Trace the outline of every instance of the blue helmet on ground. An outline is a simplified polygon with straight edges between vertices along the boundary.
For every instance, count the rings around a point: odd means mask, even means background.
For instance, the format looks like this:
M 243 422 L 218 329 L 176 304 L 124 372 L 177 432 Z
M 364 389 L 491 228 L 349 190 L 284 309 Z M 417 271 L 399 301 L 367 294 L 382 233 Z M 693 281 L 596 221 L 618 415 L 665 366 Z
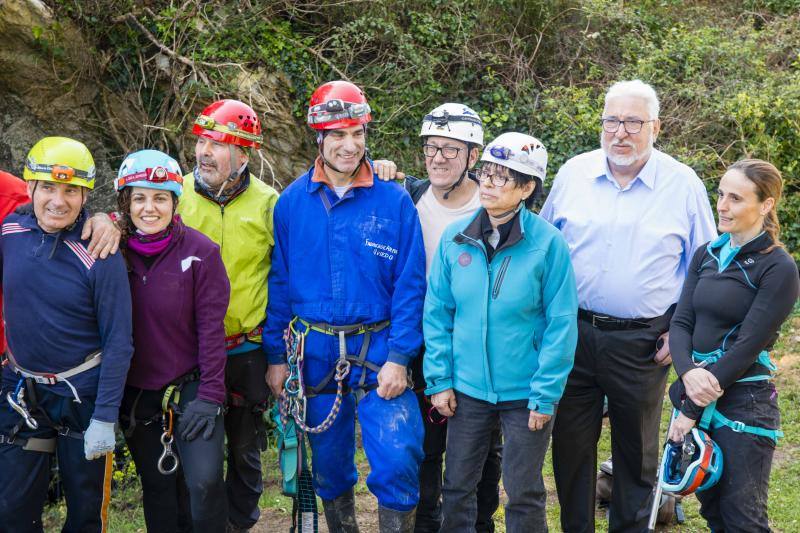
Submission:
M 664 491 L 676 494 L 685 495 L 709 489 L 717 483 L 722 475 L 723 465 L 722 451 L 706 432 L 697 428 L 692 428 L 691 432 L 687 435 L 682 443 L 668 442 L 664 451 L 661 467 L 660 484 Z
M 173 192 L 176 196 L 180 196 L 182 192 L 183 177 L 179 164 L 174 158 L 162 152 L 156 150 L 146 149 L 129 154 L 123 162 L 114 181 L 114 188 L 118 192 L 125 187 L 134 186 L 168 191 Z

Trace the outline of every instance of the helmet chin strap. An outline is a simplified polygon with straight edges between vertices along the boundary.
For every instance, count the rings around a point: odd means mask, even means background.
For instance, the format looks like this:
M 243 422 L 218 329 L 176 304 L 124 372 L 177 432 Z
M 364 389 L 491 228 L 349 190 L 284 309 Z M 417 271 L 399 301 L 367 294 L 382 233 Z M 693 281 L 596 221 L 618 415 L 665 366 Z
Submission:
M 498 215 L 489 215 L 494 219 L 501 219 L 516 212 L 521 209 L 524 204 L 524 200 L 522 200 L 517 206 L 509 210 Z
M 235 166 L 235 146 L 231 144 L 229 145 L 230 165 L 231 171 L 227 178 L 222 183 L 216 195 L 217 200 L 220 197 L 227 185 L 234 182 L 244 171 L 247 165 L 247 161 L 245 161 L 237 170 Z
M 460 186 L 468 172 L 468 165 L 461 174 L 458 180 L 444 193 L 443 197 L 444 201 L 448 199 L 450 193 L 454 191 L 456 188 Z
M 469 169 L 469 160 L 471 148 L 471 144 L 467 143 L 468 150 L 467 155 L 467 160 L 465 164 L 465 168 L 456 182 L 444 193 L 443 197 L 444 201 L 448 199 L 450 193 L 460 186 L 464 179 L 468 175 Z

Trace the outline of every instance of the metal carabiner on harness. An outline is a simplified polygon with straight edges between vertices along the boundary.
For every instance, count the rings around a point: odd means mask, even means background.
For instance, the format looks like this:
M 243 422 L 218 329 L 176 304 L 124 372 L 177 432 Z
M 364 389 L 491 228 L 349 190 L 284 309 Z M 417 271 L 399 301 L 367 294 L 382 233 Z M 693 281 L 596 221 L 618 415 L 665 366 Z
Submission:
M 22 416 L 26 424 L 30 429 L 34 430 L 38 429 L 38 423 L 31 415 L 24 400 L 24 394 L 25 390 L 24 388 L 20 388 L 15 400 L 13 392 L 8 392 L 6 397 L 8 402 L 12 409 Z
M 172 445 L 174 441 L 173 430 L 173 410 L 169 408 L 168 413 L 169 420 L 167 423 L 167 415 L 162 415 L 162 426 L 164 430 L 161 436 L 160 440 L 163 447 L 163 451 L 157 462 L 157 467 L 159 472 L 164 475 L 168 475 L 177 471 L 179 464 L 178 456 L 172 451 Z M 168 468 L 164 465 L 170 460 L 173 462 L 171 467 Z

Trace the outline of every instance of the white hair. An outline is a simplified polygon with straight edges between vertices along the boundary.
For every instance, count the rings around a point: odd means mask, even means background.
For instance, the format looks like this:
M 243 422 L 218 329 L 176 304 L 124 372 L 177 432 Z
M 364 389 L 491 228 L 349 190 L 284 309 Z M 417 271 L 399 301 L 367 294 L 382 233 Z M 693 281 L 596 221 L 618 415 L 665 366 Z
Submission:
M 633 80 L 615 82 L 608 90 L 605 96 L 605 106 L 613 98 L 626 96 L 642 98 L 646 103 L 648 111 L 650 115 L 650 119 L 659 119 L 660 106 L 657 94 L 654 88 L 650 85 L 638 79 Z

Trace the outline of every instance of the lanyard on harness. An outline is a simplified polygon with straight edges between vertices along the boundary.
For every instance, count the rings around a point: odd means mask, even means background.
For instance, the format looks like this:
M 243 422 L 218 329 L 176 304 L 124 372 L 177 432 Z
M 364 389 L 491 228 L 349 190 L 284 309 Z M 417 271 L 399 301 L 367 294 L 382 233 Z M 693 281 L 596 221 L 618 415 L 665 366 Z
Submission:
M 308 433 L 321 433 L 330 428 L 338 415 L 344 393 L 345 381 L 350 372 L 352 363 L 363 368 L 358 385 L 359 390 L 365 389 L 366 370 L 380 371 L 380 366 L 366 360 L 371 338 L 371 334 L 385 329 L 390 324 L 389 320 L 371 324 L 361 324 L 337 326 L 324 323 L 310 323 L 296 316 L 290 323 L 284 335 L 287 348 L 287 362 L 289 374 L 284 387 L 285 391 L 281 403 L 282 416 L 285 418 L 291 415 L 301 430 Z M 330 411 L 323 421 L 318 426 L 310 427 L 305 424 L 307 401 L 308 397 L 303 379 L 303 368 L 305 339 L 310 331 L 338 337 L 339 341 L 339 357 L 334 367 L 319 385 L 309 388 L 312 396 L 322 393 L 332 380 L 336 382 L 336 396 Z M 358 356 L 347 355 L 346 336 L 364 335 L 362 347 Z M 305 327 L 301 329 L 297 327 L 298 323 Z
M 173 473 L 178 469 L 179 463 L 178 456 L 173 452 L 172 447 L 174 440 L 174 410 L 173 406 L 177 406 L 180 399 L 180 392 L 182 385 L 171 384 L 166 389 L 161 401 L 162 413 L 162 434 L 160 439 L 163 449 L 163 451 L 157 462 L 157 468 L 160 473 L 164 475 L 168 475 Z M 171 463 L 171 466 L 166 466 Z
M 716 409 L 717 402 L 715 401 L 706 406 L 698 423 L 699 427 L 706 430 L 718 428 L 724 426 L 738 433 L 742 432 L 772 438 L 777 444 L 778 438 L 785 436 L 781 430 L 749 426 L 740 421 L 730 420 Z M 726 353 L 725 346 L 730 335 L 742 325 L 737 323 L 725 336 L 721 347 L 713 351 L 704 353 L 695 351 L 692 352 L 692 359 L 696 366 L 702 368 L 715 363 L 721 359 Z M 747 377 L 737 380 L 737 383 L 754 382 L 772 379 L 778 367 L 771 361 L 768 351 L 764 350 L 758 354 L 756 362 L 768 369 L 769 373 Z

